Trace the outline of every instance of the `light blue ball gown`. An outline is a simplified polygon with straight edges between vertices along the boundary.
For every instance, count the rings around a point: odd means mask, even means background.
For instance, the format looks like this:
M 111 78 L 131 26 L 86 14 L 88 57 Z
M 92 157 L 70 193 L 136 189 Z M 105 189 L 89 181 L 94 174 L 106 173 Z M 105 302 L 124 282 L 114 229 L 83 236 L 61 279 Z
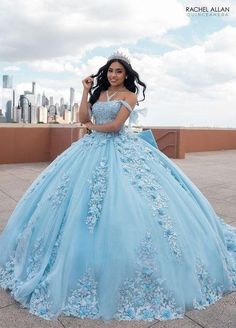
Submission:
M 123 126 L 119 132 L 108 133 L 94 132 L 75 142 L 52 162 L 31 185 L 16 206 L 5 229 L 0 236 L 0 286 L 11 291 L 11 295 L 32 313 L 46 319 L 52 319 L 64 314 L 82 318 L 95 318 L 125 320 L 165 320 L 183 317 L 185 311 L 192 309 L 203 309 L 220 299 L 223 294 L 236 290 L 236 231 L 217 216 L 208 201 L 180 169 L 159 150 Z M 123 100 L 105 101 L 97 101 L 93 106 L 92 113 L 96 123 L 101 124 L 114 119 L 123 104 L 131 112 L 130 105 Z

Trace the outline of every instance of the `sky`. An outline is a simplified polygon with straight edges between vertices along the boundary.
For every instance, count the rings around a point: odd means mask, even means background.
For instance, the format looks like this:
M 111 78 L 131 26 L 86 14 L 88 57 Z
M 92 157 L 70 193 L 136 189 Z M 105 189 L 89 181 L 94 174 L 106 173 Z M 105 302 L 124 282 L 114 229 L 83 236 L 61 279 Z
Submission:
M 16 91 L 17 97 L 26 90 L 31 90 L 32 81 L 36 81 L 36 94 L 45 92 L 47 97 L 53 96 L 56 102 L 62 97 L 69 102 L 69 87 L 75 88 L 75 101 L 79 103 L 82 90 L 82 79 L 89 75 L 96 73 L 100 66 L 104 65 L 111 54 L 118 49 L 130 58 L 132 66 L 139 74 L 141 79 L 147 84 L 146 100 L 138 105 L 148 109 L 145 117 L 140 116 L 139 123 L 143 125 L 160 126 L 236 127 L 236 0 L 167 0 L 163 1 L 151 0 L 122 0 L 118 1 L 102 0 L 96 1 L 86 0 L 0 0 L 0 69 L 1 75 L 8 74 L 13 76 L 13 86 Z M 186 7 L 206 7 L 208 14 L 200 15 L 186 12 Z M 210 16 L 212 6 L 217 8 L 230 7 L 227 17 L 220 12 Z M 2 95 L 2 88 L 0 88 L 0 99 Z

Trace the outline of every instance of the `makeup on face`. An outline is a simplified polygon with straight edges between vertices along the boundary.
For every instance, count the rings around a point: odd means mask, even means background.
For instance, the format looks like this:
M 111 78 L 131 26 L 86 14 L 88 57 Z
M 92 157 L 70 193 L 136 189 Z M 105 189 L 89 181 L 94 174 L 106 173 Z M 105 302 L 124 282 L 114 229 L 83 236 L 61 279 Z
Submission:
M 113 62 L 110 66 L 107 73 L 107 77 L 109 82 L 112 83 L 120 83 L 124 81 L 126 74 L 124 67 L 118 62 Z

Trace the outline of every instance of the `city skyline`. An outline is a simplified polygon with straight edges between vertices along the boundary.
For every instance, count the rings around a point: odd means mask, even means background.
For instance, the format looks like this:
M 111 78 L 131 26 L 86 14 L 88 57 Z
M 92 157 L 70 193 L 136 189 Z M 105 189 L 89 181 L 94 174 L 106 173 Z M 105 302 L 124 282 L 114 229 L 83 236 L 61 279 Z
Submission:
M 35 90 L 36 89 L 37 91 L 38 89 L 36 82 L 32 81 L 28 83 L 27 84 L 27 88 L 28 90 L 25 90 L 25 89 L 20 92 L 18 92 L 16 98 L 18 98 L 18 100 L 16 100 L 16 103 L 18 103 L 20 98 L 20 95 L 23 94 L 25 95 L 33 93 L 33 94 L 37 95 L 37 99 L 40 95 L 41 97 L 41 93 L 39 91 L 38 94 Z M 4 89 L 14 89 L 15 91 L 14 87 L 18 87 L 14 85 L 14 74 L 3 74 L 2 77 L 2 83 L 1 88 Z M 68 105 L 75 101 L 74 100 L 75 89 L 73 87 L 69 87 L 67 91 L 68 92 L 68 96 L 65 98 L 68 99 L 64 102 L 67 106 Z M 59 104 L 61 98 L 65 99 L 63 98 L 65 97 L 61 97 L 58 95 L 54 98 L 49 92 L 48 97 L 48 99 L 55 99 L 56 97 L 56 101 L 53 102 Z M 42 95 L 46 93 L 44 89 L 43 88 Z M 32 87 L 34 89 L 33 91 L 29 91 L 29 90 Z M 73 93 L 73 96 L 70 94 Z
M 54 102 L 53 96 L 47 95 L 45 93 L 36 95 L 36 82 L 32 81 L 31 91 L 26 89 L 16 100 L 14 85 L 14 80 L 12 75 L 2 75 L 2 103 L 0 107 L 0 123 L 31 123 L 35 124 L 40 123 L 75 123 L 77 120 L 78 104 L 74 102 L 74 95 L 75 91 L 74 88 L 70 87 L 70 103 L 65 103 L 64 98 L 60 98 L 60 105 L 58 102 Z
M 31 86 L 32 81 L 36 81 L 36 94 L 44 92 L 59 103 L 61 98 L 70 105 L 70 87 L 74 88 L 74 101 L 79 103 L 82 90 L 82 80 L 85 76 L 96 73 L 98 68 L 105 64 L 108 56 L 117 49 L 122 51 L 130 57 L 133 68 L 139 72 L 141 78 L 147 85 L 146 100 L 139 105 L 148 108 L 148 116 L 139 118 L 143 125 L 170 125 L 236 127 L 235 105 L 236 101 L 236 66 L 235 62 L 236 48 L 236 6 L 234 1 L 204 0 L 194 1 L 169 0 L 158 4 L 153 0 L 149 0 L 149 5 L 140 0 L 134 3 L 123 0 L 113 3 L 103 0 L 98 2 L 69 0 L 66 4 L 60 0 L 48 2 L 43 0 L 30 3 L 24 0 L 19 0 L 13 7 L 10 1 L 5 0 L 0 3 L 0 9 L 3 14 L 0 26 L 2 37 L 0 53 L 0 67 L 2 74 L 14 75 L 13 81 L 16 94 L 16 98 Z M 213 5 L 216 9 L 213 16 L 204 15 Z M 219 9 L 223 6 L 229 8 L 227 15 Z M 197 8 L 194 12 L 186 11 L 187 6 Z M 14 18 L 14 26 L 9 22 Z M 107 10 L 101 11 L 101 6 Z

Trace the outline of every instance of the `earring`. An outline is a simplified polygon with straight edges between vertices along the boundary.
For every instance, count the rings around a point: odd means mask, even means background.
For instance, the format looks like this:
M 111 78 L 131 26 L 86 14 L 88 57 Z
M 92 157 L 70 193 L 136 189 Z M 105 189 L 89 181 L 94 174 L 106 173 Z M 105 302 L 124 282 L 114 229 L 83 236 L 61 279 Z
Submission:
M 125 79 L 128 79 L 128 76 L 126 76 Z

